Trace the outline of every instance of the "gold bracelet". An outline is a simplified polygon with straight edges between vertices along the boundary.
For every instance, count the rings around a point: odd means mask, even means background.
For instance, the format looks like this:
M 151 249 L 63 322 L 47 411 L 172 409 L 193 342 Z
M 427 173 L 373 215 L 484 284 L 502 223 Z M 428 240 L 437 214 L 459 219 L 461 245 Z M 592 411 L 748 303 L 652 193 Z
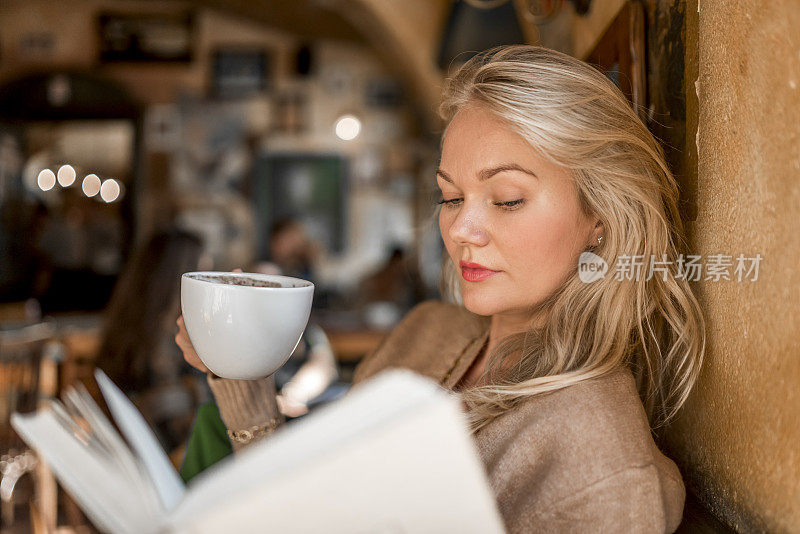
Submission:
M 269 422 L 262 425 L 255 425 L 246 429 L 233 431 L 231 430 L 227 430 L 227 434 L 232 441 L 243 444 L 248 443 L 254 439 L 272 433 L 280 423 L 279 418 L 272 418 Z

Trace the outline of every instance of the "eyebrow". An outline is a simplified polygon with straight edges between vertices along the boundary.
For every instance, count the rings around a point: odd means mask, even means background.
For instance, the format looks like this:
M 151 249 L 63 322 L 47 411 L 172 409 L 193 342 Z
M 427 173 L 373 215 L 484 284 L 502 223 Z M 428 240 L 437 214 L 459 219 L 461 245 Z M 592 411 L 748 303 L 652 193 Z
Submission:
M 478 174 L 478 180 L 483 181 L 488 180 L 498 173 L 508 171 L 518 171 L 532 176 L 538 179 L 538 177 L 534 172 L 524 168 L 514 163 L 509 163 L 507 164 L 502 164 L 494 167 L 481 170 Z M 452 178 L 444 171 L 437 167 L 436 174 L 440 176 L 446 181 L 453 184 Z

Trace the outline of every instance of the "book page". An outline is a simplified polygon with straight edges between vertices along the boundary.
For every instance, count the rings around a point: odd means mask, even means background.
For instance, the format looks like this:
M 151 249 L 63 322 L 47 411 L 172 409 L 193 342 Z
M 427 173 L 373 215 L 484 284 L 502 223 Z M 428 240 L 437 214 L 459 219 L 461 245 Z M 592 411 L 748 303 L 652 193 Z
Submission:
M 445 393 L 437 384 L 410 371 L 397 369 L 384 372 L 361 384 L 346 396 L 287 426 L 280 427 L 273 435 L 233 456 L 229 456 L 193 478 L 186 496 L 176 513 L 180 514 L 183 508 L 195 506 L 199 509 L 218 500 L 218 495 L 260 484 L 266 479 L 275 478 L 285 471 L 293 471 L 304 463 L 311 462 L 318 456 L 352 441 L 376 426 L 391 424 L 393 419 L 408 411 L 410 407 L 422 405 Z
M 72 386 L 67 387 L 63 395 L 63 400 L 66 406 L 71 408 L 72 415 L 66 412 L 60 403 L 52 402 L 49 406 L 53 415 L 62 422 L 67 430 L 71 432 L 90 448 L 93 454 L 101 455 L 113 462 L 123 475 L 138 485 L 138 490 L 143 495 L 147 494 L 155 507 L 160 513 L 165 511 L 158 500 L 149 478 L 142 472 L 142 466 L 122 438 L 82 384 L 78 384 L 78 388 Z M 82 418 L 91 429 L 90 433 L 76 432 L 73 416 Z
M 147 472 L 161 500 L 163 506 L 166 511 L 173 510 L 183 498 L 185 493 L 185 485 L 152 431 L 142 416 L 129 399 L 100 369 L 95 369 L 95 377 L 115 421 Z
M 15 430 L 37 453 L 48 465 L 64 488 L 71 494 L 94 524 L 105 531 L 136 534 L 156 532 L 163 519 L 153 498 L 141 489 L 146 486 L 144 480 L 134 481 L 115 464 L 114 460 L 105 454 L 100 454 L 79 438 L 80 432 L 70 432 L 67 421 L 57 417 L 50 409 L 44 408 L 33 414 L 12 414 L 11 423 Z
M 221 466 L 196 488 L 191 487 L 186 499 L 166 522 L 176 532 L 219 532 L 224 530 L 290 532 L 428 532 L 503 533 L 503 527 L 472 439 L 468 433 L 457 401 L 428 379 L 407 376 L 405 371 L 384 371 L 315 418 L 310 415 L 305 428 L 292 429 L 263 442 Z

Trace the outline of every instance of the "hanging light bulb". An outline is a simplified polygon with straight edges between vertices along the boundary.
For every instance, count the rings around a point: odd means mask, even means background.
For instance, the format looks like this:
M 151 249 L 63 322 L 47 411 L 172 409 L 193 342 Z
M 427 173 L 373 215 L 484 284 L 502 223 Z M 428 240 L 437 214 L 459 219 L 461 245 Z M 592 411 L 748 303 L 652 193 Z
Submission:
M 47 191 L 51 189 L 55 186 L 56 182 L 56 175 L 52 170 L 48 169 L 44 169 L 40 171 L 37 177 L 37 184 L 39 188 L 43 191 Z
M 88 197 L 93 197 L 99 193 L 101 188 L 101 181 L 99 177 L 95 174 L 88 174 L 83 180 L 82 185 L 82 189 L 84 193 Z
M 355 115 L 343 115 L 336 120 L 335 127 L 335 132 L 338 137 L 343 140 L 348 141 L 355 139 L 359 135 L 361 128 L 361 122 Z
M 76 173 L 74 168 L 70 165 L 66 164 L 67 165 L 63 165 L 58 169 L 57 176 L 58 183 L 63 187 L 68 187 L 72 185 L 75 181 L 76 177 Z
M 100 196 L 106 203 L 110 203 L 114 201 L 119 197 L 120 193 L 120 186 L 118 182 L 112 178 L 104 180 L 100 188 Z

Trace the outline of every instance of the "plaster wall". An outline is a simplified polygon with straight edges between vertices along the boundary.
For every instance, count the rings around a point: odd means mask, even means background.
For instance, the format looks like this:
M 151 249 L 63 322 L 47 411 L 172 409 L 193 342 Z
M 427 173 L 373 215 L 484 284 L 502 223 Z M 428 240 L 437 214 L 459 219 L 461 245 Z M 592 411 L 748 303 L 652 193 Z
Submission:
M 712 254 L 763 256 L 757 281 L 700 281 L 696 290 L 706 315 L 708 340 L 706 363 L 697 387 L 667 438 L 690 486 L 713 512 L 739 531 L 800 532 L 800 423 L 800 270 L 797 263 L 800 246 L 800 10 L 795 0 L 751 1 L 700 0 L 697 16 L 697 127 L 687 121 L 687 145 L 697 149 L 697 219 L 688 225 L 691 249 L 706 260 Z M 686 79 L 687 91 L 695 91 L 694 79 Z

